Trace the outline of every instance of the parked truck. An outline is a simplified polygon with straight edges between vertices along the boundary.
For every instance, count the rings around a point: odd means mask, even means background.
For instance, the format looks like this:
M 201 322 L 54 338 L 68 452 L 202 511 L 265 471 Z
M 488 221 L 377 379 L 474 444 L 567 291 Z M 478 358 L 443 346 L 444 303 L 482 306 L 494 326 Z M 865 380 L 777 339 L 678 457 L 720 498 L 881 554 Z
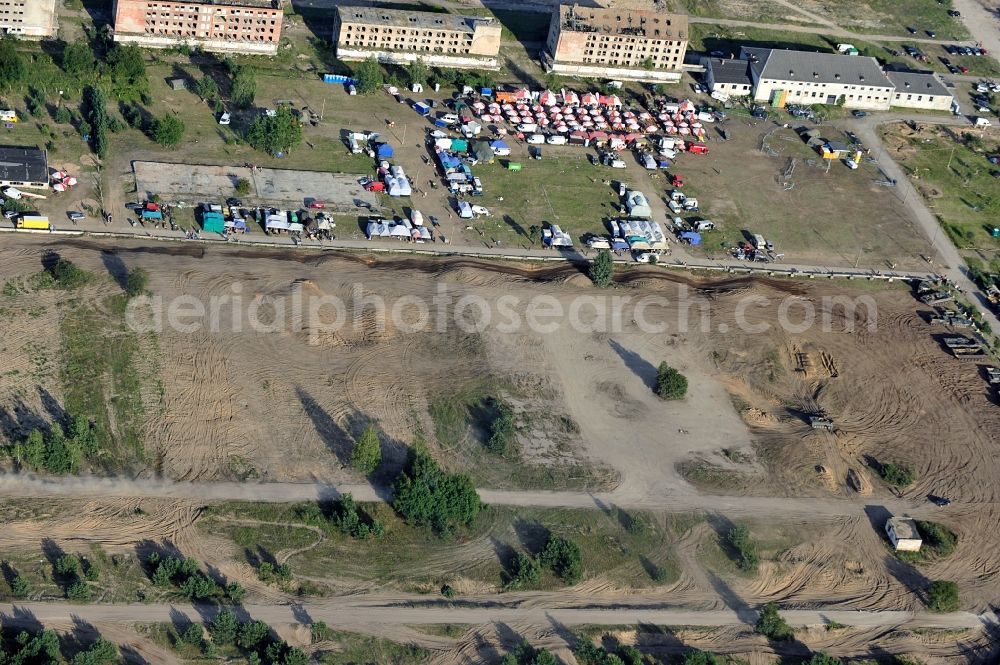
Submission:
M 15 227 L 21 229 L 46 230 L 51 230 L 51 225 L 49 220 L 46 216 L 38 215 L 22 215 L 15 221 Z

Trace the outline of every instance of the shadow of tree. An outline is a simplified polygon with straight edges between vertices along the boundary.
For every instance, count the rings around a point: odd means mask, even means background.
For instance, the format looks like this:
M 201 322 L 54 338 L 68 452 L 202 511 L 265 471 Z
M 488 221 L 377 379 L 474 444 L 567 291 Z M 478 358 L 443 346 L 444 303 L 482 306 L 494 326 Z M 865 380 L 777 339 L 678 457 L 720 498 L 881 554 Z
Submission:
M 639 354 L 624 347 L 614 339 L 610 339 L 609 344 L 626 366 L 630 370 L 651 390 L 655 389 L 657 369 L 653 364 L 643 358 Z
M 106 250 L 101 252 L 101 258 L 106 270 L 122 290 L 126 290 L 129 270 L 116 252 L 112 250 Z

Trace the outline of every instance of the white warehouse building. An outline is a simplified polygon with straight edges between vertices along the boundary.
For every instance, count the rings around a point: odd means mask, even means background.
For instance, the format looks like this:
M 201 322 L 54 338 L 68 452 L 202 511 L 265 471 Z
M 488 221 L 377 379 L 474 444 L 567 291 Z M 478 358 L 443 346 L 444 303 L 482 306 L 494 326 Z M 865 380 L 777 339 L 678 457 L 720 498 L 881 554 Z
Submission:
M 819 104 L 835 104 L 842 100 L 844 107 L 853 109 L 888 110 L 892 104 L 896 89 L 874 58 L 858 56 L 760 48 L 742 47 L 741 58 L 749 60 L 755 100 L 781 107 L 789 103 L 806 105 Z
M 900 107 L 947 111 L 951 109 L 954 97 L 935 74 L 907 71 L 888 71 L 887 76 L 894 86 L 895 90 L 891 104 L 893 106 Z

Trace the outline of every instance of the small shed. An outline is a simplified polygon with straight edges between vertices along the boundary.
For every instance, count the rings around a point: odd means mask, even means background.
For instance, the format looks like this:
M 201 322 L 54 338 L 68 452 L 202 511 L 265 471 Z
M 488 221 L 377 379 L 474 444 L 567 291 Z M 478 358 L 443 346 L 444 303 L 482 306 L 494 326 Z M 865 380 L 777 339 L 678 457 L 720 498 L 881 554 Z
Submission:
M 174 90 L 183 90 L 187 89 L 187 85 L 185 79 L 178 77 L 167 79 L 168 85 Z
M 885 525 L 885 531 L 895 550 L 900 551 L 919 551 L 922 545 L 922 540 L 918 529 L 915 520 L 908 517 L 904 517 L 890 516 Z

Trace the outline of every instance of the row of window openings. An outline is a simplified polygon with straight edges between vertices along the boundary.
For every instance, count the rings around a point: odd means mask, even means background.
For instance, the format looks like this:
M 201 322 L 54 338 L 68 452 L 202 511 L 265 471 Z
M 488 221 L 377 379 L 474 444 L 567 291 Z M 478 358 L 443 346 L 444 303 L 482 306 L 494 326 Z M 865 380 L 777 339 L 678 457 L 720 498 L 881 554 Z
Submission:
M 613 53 L 617 54 L 621 51 L 630 52 L 636 51 L 640 53 L 646 53 L 659 54 L 662 50 L 658 48 L 649 48 L 648 50 L 644 48 L 635 49 L 630 46 L 624 49 L 614 49 Z M 680 55 L 682 49 L 664 49 L 663 52 L 666 55 Z M 607 55 L 607 50 L 600 50 L 596 52 L 598 56 L 602 56 Z M 594 50 L 586 50 L 584 55 L 593 55 L 595 54 Z
M 456 31 L 436 31 L 426 30 L 418 32 L 414 32 L 407 28 L 396 28 L 400 34 L 404 34 L 415 35 L 427 37 L 442 36 L 454 35 Z M 357 32 L 369 32 L 365 26 L 357 26 Z M 344 27 L 347 33 L 352 33 L 354 26 L 349 25 Z M 372 27 L 370 33 L 380 33 L 380 27 Z M 393 28 L 384 28 L 384 34 L 393 34 Z
M 146 21 L 153 21 L 158 18 L 177 19 L 207 23 L 209 22 L 211 17 L 200 17 L 196 15 L 190 16 L 177 16 L 172 14 L 164 13 L 157 14 L 149 11 L 146 15 Z M 276 20 L 259 19 L 255 20 L 252 18 L 244 18 L 242 22 L 250 24 L 251 23 L 276 25 Z M 227 21 L 223 20 L 225 22 L 240 23 L 240 18 L 232 18 Z
M 635 60 L 624 60 L 620 61 L 617 59 L 603 60 L 595 60 L 594 58 L 584 57 L 581 62 L 588 63 L 594 63 L 616 65 L 632 65 L 638 62 Z M 678 59 L 674 56 L 669 62 L 676 64 Z M 668 59 L 666 57 L 662 58 L 662 62 L 668 62 Z
M 397 37 L 393 39 L 384 35 L 381 39 L 375 38 L 371 38 L 367 39 L 361 38 L 352 39 L 349 37 L 345 39 L 345 44 L 363 45 L 381 42 L 385 43 L 394 41 L 399 43 L 420 44 L 425 44 L 429 45 L 433 42 L 428 39 L 423 39 L 418 42 L 416 38 L 406 39 L 402 37 Z M 433 43 L 439 45 L 444 45 L 459 46 L 460 42 L 456 40 L 447 41 L 445 40 L 434 40 Z M 472 41 L 464 41 L 465 46 L 472 47 Z

